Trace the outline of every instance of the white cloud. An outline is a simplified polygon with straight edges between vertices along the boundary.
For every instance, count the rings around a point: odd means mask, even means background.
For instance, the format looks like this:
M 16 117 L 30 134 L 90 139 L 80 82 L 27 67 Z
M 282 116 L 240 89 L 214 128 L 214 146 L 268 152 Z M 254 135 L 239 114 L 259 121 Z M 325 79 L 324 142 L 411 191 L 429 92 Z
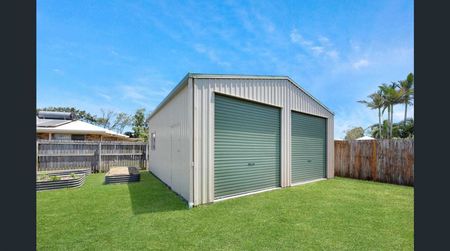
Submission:
M 265 28 L 267 32 L 271 33 L 275 31 L 275 27 L 273 23 L 270 22 L 265 24 Z
M 339 52 L 338 54 L 337 50 L 330 50 L 332 51 L 327 51 L 327 55 L 331 58 L 333 59 L 337 59 L 339 56 Z
M 216 51 L 214 49 L 206 47 L 205 45 L 201 44 L 195 44 L 194 47 L 195 50 L 199 53 L 206 55 L 210 61 L 219 65 L 223 67 L 228 67 L 231 65 L 230 63 L 223 60 L 218 56 Z
M 134 78 L 132 82 L 128 83 L 121 83 L 115 86 L 115 93 L 118 93 L 120 99 L 137 104 L 140 106 L 150 110 L 152 109 L 167 96 L 170 91 L 176 84 L 170 81 L 159 75 L 150 70 L 151 71 L 144 71 L 142 74 L 146 76 L 142 77 L 138 77 Z
M 324 48 L 320 46 L 313 46 L 310 48 L 312 52 L 316 55 L 320 55 L 324 52 Z
M 129 85 L 123 85 L 119 88 L 122 92 L 124 98 L 128 98 L 134 100 L 144 100 L 146 96 L 144 95 L 143 88 L 139 86 Z
M 249 13 L 244 9 L 240 7 L 235 7 L 237 8 L 233 8 L 235 12 L 236 15 L 241 22 L 243 26 L 248 32 L 252 32 L 253 33 L 255 29 L 254 25 L 251 21 L 251 19 Z
M 366 67 L 369 65 L 369 61 L 366 59 L 360 59 L 352 63 L 352 67 L 357 70 L 361 68 Z
M 64 71 L 60 69 L 56 68 L 52 70 L 53 72 L 57 74 L 62 75 L 64 74 Z
M 345 131 L 351 129 L 355 127 L 361 127 L 365 129 L 369 126 L 373 124 L 377 123 L 378 119 L 377 112 L 366 107 L 361 104 L 356 104 L 350 108 L 349 107 L 343 108 L 338 109 L 335 114 L 335 124 L 334 135 L 335 139 L 343 139 L 345 136 Z
M 322 56 L 327 57 L 333 59 L 338 59 L 339 55 L 338 51 L 335 49 L 330 39 L 324 36 L 319 36 L 317 41 L 308 40 L 303 37 L 298 31 L 298 30 L 294 28 L 291 32 L 290 35 L 291 42 L 298 45 L 302 46 L 305 49 L 311 53 L 316 56 Z
M 273 33 L 275 30 L 275 26 L 272 21 L 270 21 L 267 17 L 263 16 L 258 13 L 254 13 L 254 15 L 260 24 L 261 27 L 268 33 Z
M 403 104 L 399 104 L 394 107 L 394 112 L 393 116 L 394 118 L 394 122 L 399 122 L 404 120 L 404 106 Z M 414 118 L 414 106 L 408 106 L 407 113 L 407 118 Z
M 319 36 L 318 40 L 322 45 L 327 46 L 331 46 L 331 44 L 330 39 L 326 37 L 321 35 L 322 36 Z
M 291 42 L 298 44 L 302 46 L 313 46 L 313 42 L 306 40 L 303 37 L 298 31 L 297 29 L 293 29 L 290 34 Z
M 355 42 L 357 41 L 351 40 L 350 41 L 350 45 L 352 49 L 353 50 L 357 52 L 360 51 L 361 48 L 360 47 L 359 43 Z
M 102 93 L 98 93 L 96 94 L 103 98 L 109 101 L 112 100 L 112 97 L 106 94 Z

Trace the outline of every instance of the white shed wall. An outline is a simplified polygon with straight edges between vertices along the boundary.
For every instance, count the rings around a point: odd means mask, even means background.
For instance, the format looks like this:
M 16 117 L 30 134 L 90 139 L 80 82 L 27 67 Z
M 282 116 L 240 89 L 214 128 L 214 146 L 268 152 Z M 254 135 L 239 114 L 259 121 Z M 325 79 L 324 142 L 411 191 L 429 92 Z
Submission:
M 331 113 L 316 101 L 286 79 L 266 79 L 260 78 L 256 79 L 246 78 L 209 78 L 198 76 L 193 78 L 194 106 L 194 139 L 194 151 L 193 202 L 195 205 L 202 204 L 214 201 L 214 92 L 242 98 L 253 101 L 264 103 L 282 108 L 281 129 L 281 187 L 291 186 L 291 158 L 290 153 L 291 141 L 290 128 L 291 118 L 290 111 L 292 110 L 327 118 L 328 139 L 327 146 L 327 174 L 329 179 L 334 176 L 334 155 L 333 114 Z
M 188 201 L 191 202 L 190 184 L 191 176 L 192 146 L 192 85 L 186 85 L 160 110 L 149 119 L 149 133 L 156 132 L 156 139 L 155 150 L 150 149 L 149 156 L 149 170 L 152 172 L 175 191 Z

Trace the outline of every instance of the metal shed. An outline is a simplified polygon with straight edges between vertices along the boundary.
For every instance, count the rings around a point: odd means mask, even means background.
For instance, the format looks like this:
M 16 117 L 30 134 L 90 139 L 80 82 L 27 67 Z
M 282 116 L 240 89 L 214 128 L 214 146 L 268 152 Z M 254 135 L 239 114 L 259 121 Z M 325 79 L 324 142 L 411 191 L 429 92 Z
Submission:
M 149 117 L 149 135 L 150 153 L 149 170 L 181 196 L 188 201 L 190 206 L 208 203 L 223 199 L 330 178 L 334 177 L 334 114 L 330 110 L 288 77 L 284 76 L 218 75 L 189 73 L 181 81 L 157 107 Z

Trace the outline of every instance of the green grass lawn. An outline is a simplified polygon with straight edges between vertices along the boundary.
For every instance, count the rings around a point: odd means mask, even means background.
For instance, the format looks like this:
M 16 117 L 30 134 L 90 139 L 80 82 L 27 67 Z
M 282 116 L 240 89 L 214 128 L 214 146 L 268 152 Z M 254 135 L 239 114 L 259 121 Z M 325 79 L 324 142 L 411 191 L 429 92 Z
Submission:
M 189 209 L 184 202 L 149 173 L 143 172 L 139 183 L 129 184 L 103 185 L 104 174 L 93 174 L 87 177 L 86 184 L 82 188 L 37 192 L 37 250 L 44 250 L 127 250 L 150 249 L 175 250 L 298 250 L 413 250 L 413 204 L 414 190 L 410 187 L 339 178 L 233 199 Z

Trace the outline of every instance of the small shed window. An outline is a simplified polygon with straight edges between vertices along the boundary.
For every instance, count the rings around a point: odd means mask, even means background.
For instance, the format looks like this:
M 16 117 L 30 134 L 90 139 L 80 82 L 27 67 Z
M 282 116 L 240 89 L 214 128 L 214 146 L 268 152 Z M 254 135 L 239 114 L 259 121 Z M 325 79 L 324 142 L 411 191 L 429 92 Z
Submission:
M 151 146 L 150 146 L 152 151 L 153 151 L 157 148 L 155 146 L 156 140 L 156 132 L 152 132 L 151 135 Z

